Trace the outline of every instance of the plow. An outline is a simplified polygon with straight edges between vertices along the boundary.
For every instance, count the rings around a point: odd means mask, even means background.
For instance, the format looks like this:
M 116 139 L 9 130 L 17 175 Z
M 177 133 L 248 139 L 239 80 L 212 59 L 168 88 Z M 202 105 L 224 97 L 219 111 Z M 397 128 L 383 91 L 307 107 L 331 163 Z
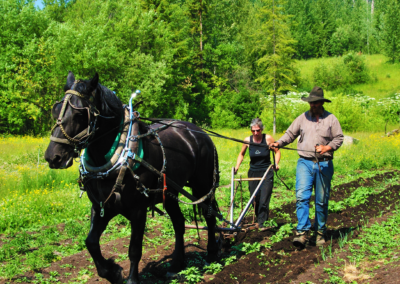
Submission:
M 254 202 L 254 199 L 258 192 L 269 171 L 272 169 L 272 164 L 264 173 L 263 177 L 259 178 L 235 178 L 234 174 L 234 170 L 233 166 L 231 171 L 230 196 L 230 204 L 228 208 L 227 219 L 229 218 L 229 222 L 224 221 L 221 226 L 216 228 L 216 231 L 219 231 L 221 236 L 225 239 L 229 239 L 234 237 L 240 232 L 246 232 L 258 228 L 253 216 L 253 222 L 249 224 L 242 224 L 243 219 L 249 211 L 251 206 Z M 242 181 L 259 181 L 256 189 L 247 202 L 243 209 L 243 206 Z M 235 219 L 234 211 L 235 201 L 239 187 L 240 189 L 240 204 L 241 210 L 237 219 Z M 185 229 L 191 229 L 208 230 L 208 227 L 203 226 L 189 225 L 185 225 Z M 220 214 L 217 213 L 213 216 L 220 218 Z

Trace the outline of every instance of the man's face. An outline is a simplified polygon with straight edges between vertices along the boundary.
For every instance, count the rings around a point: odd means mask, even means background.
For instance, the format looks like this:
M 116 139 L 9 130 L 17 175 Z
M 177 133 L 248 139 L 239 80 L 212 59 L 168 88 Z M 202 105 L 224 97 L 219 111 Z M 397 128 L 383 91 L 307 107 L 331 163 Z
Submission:
M 309 102 L 310 107 L 310 111 L 313 116 L 317 115 L 321 115 L 323 111 L 323 107 L 322 107 L 324 103 L 323 101 L 319 101 L 315 102 Z

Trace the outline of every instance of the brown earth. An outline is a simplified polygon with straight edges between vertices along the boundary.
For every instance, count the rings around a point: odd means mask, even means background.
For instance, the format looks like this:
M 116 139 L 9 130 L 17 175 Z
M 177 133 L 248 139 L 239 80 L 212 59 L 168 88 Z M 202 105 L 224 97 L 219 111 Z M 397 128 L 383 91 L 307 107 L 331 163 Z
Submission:
M 265 249 L 261 252 L 265 255 L 260 257 L 260 253 L 252 253 L 243 257 L 238 261 L 226 267 L 218 274 L 204 277 L 209 283 L 288 283 L 295 280 L 301 275 L 313 267 L 315 263 L 321 262 L 321 250 L 313 245 L 300 251 L 292 245 L 293 236 L 284 239 L 280 242 L 274 244 L 270 250 Z M 381 194 L 369 196 L 364 204 L 343 210 L 342 212 L 329 215 L 328 226 L 328 240 L 325 247 L 330 246 L 332 241 L 332 249 L 338 248 L 337 240 L 341 233 L 352 231 L 352 238 L 356 238 L 365 221 L 388 212 L 398 200 L 400 185 L 388 185 Z M 50 276 L 49 272 L 57 271 L 59 276 L 55 277 L 62 283 L 67 283 L 71 281 L 85 280 L 89 283 L 107 283 L 106 281 L 98 277 L 89 253 L 85 250 L 77 254 L 64 258 L 48 267 L 35 272 L 30 272 L 14 278 L 12 282 L 29 283 L 34 279 L 34 274 L 40 272 L 46 279 Z M 141 283 L 168 283 L 164 276 L 167 271 L 173 250 L 174 240 L 167 240 L 165 247 L 146 247 L 139 266 Z M 371 186 L 375 183 L 391 179 L 398 176 L 398 171 L 380 174 L 368 179 L 359 179 L 355 181 L 337 186 L 332 189 L 330 200 L 339 201 L 345 199 L 357 188 L 361 186 Z M 202 230 L 200 242 L 196 239 L 186 243 L 186 260 L 189 265 L 195 264 L 201 268 L 206 252 L 206 233 Z M 117 254 L 126 257 L 128 250 L 129 238 L 123 238 L 101 245 L 103 254 L 107 258 L 117 258 Z M 276 233 L 276 228 L 261 232 L 255 230 L 245 233 L 240 233 L 233 244 L 244 242 L 250 243 L 261 242 Z M 292 222 L 296 222 L 295 209 L 295 203 L 289 203 L 281 207 L 279 213 L 289 213 Z M 128 258 L 118 262 L 126 276 L 128 275 L 130 263 Z M 153 232 L 147 232 L 146 237 L 151 238 L 163 234 L 156 228 Z M 224 258 L 232 252 L 231 245 L 225 244 L 223 254 Z M 288 221 L 278 219 L 278 224 L 282 225 Z M 279 212 L 271 212 L 272 218 Z M 392 276 L 400 271 L 397 266 L 397 272 L 393 271 Z M 384 272 L 382 270 L 382 279 L 385 279 Z M 1 284 L 8 282 L 2 280 Z

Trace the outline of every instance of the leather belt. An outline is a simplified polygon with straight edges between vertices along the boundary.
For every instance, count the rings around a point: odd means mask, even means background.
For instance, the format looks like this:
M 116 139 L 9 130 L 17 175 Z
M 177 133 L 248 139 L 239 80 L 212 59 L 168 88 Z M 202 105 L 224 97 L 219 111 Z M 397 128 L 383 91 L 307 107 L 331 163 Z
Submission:
M 324 157 L 316 159 L 315 157 L 306 157 L 300 156 L 300 158 L 304 158 L 302 159 L 313 161 L 314 163 L 328 161 L 334 159 L 331 157 Z

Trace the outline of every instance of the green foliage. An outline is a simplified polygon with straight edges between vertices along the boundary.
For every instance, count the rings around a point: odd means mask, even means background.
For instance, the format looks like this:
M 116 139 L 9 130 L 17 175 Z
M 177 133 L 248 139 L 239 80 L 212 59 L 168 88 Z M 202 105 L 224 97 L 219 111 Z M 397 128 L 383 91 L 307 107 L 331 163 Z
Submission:
M 206 267 L 205 272 L 205 273 L 210 274 L 216 274 L 220 272 L 223 268 L 222 264 L 214 262 L 212 263 Z
M 320 86 L 325 90 L 333 90 L 341 88 L 348 88 L 354 84 L 358 84 L 367 83 L 370 79 L 369 71 L 366 65 L 364 56 L 351 52 L 340 58 L 339 58 L 332 64 L 328 66 L 323 63 L 315 67 L 314 71 L 313 80 L 313 84 Z
M 260 1 L 238 0 L 181 1 L 173 0 L 154 1 L 136 0 L 96 0 L 92 1 L 46 0 L 44 10 L 34 9 L 34 0 L 24 1 L 3 0 L 0 9 L 0 133 L 41 134 L 49 130 L 52 124 L 50 110 L 53 103 L 61 98 L 67 72 L 71 69 L 78 78 L 88 78 L 98 71 L 102 84 L 115 91 L 125 104 L 133 90 L 141 89 L 144 103 L 138 110 L 146 117 L 170 117 L 216 128 L 236 128 L 247 126 L 253 117 L 264 115 L 273 108 L 278 111 L 276 118 L 278 129 L 287 125 L 286 119 L 280 120 L 279 106 L 260 104 L 258 99 L 270 94 L 285 94 L 290 90 L 310 90 L 313 86 L 311 79 L 300 84 L 300 73 L 294 66 L 293 58 L 308 58 L 345 54 L 351 50 L 366 53 L 385 51 L 392 62 L 398 61 L 397 0 L 374 1 L 375 7 L 372 13 L 371 1 L 355 0 L 300 0 L 266 0 Z M 330 89 L 347 89 L 363 82 L 372 82 L 363 62 L 354 52 L 349 61 L 327 66 L 318 66 L 315 80 Z M 396 86 L 392 86 L 384 95 L 396 93 Z M 395 79 L 395 72 L 388 75 Z
M 178 273 L 179 275 L 183 275 L 185 278 L 185 283 L 192 284 L 198 283 L 199 282 L 203 280 L 203 276 L 202 276 L 200 271 L 198 267 L 192 266 Z
M 238 91 L 232 91 L 226 90 L 221 94 L 219 87 L 211 91 L 212 96 L 212 100 L 210 103 L 212 104 L 213 110 L 210 115 L 212 127 L 217 128 L 227 127 L 235 129 L 241 127 L 248 127 L 251 119 L 258 116 L 260 108 L 259 97 L 258 93 L 253 93 L 240 84 Z
M 322 57 L 336 55 L 342 55 L 351 50 L 360 51 L 370 54 L 372 52 L 379 52 L 380 48 L 379 41 L 381 41 L 381 26 L 378 21 L 382 11 L 380 1 L 346 0 L 333 0 L 323 1 L 303 0 L 299 1 L 293 0 L 289 0 L 286 5 L 287 13 L 293 15 L 290 28 L 294 38 L 297 42 L 296 46 L 298 58 L 307 59 L 315 57 Z M 374 11 L 372 11 L 372 3 L 375 3 Z
M 281 241 L 284 238 L 289 236 L 292 232 L 294 228 L 293 224 L 292 223 L 288 223 L 280 227 L 276 234 L 274 235 L 270 238 L 270 242 L 273 243 Z
M 241 252 L 244 252 L 247 256 L 247 254 L 259 251 L 261 248 L 261 247 L 260 243 L 256 242 L 252 244 L 244 242 L 237 245 L 238 246 L 233 246 L 232 248 L 237 254 Z
M 398 16 L 397 16 L 400 10 L 400 2 L 397 0 L 387 0 L 384 9 L 384 29 L 383 33 L 384 51 L 386 55 L 390 58 L 393 63 L 400 60 L 400 20 Z

